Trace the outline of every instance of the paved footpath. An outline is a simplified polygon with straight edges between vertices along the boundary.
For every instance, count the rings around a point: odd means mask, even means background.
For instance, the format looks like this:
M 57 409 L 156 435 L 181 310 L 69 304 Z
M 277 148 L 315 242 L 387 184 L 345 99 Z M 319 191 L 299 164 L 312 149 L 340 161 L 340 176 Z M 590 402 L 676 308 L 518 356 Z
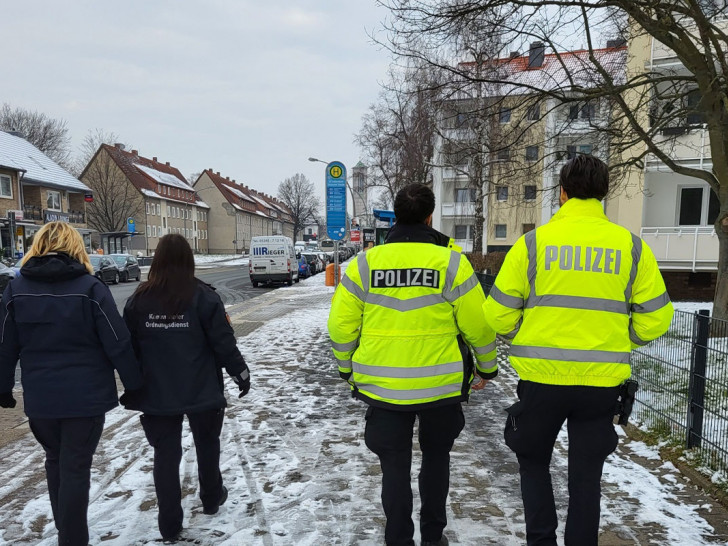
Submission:
M 231 496 L 215 518 L 203 515 L 198 497 L 194 450 L 186 427 L 182 469 L 186 535 L 184 543 L 221 546 L 244 545 L 383 545 L 383 519 L 379 498 L 379 469 L 377 459 L 363 445 L 364 406 L 348 395 L 329 350 L 325 326 L 332 290 L 323 286 L 322 274 L 293 287 L 278 289 L 229 309 L 242 349 L 251 366 L 254 390 L 240 402 L 234 396 L 234 387 L 228 380 L 229 405 L 223 433 L 221 468 Z M 661 461 L 654 450 L 622 434 L 617 452 L 609 457 L 604 474 L 600 544 L 606 546 L 728 544 L 728 512 L 682 476 L 672 464 Z M 465 406 L 466 426 L 453 451 L 447 534 L 452 545 L 516 545 L 525 543 L 516 459 L 503 442 L 504 409 L 514 401 L 517 377 L 506 362 L 506 346 L 500 346 L 501 375 Z M 151 474 L 151 453 L 135 414 L 119 408 L 107 414 L 106 428 L 94 461 L 89 518 L 92 544 L 127 545 L 157 544 L 156 503 Z M 33 544 L 56 546 L 56 535 L 46 494 L 42 451 L 27 430 L 27 424 L 20 408 L 0 412 L 0 544 Z M 561 433 L 552 465 L 560 521 L 564 522 L 566 497 L 566 435 Z M 415 492 L 419 458 L 413 460 L 413 485 Z

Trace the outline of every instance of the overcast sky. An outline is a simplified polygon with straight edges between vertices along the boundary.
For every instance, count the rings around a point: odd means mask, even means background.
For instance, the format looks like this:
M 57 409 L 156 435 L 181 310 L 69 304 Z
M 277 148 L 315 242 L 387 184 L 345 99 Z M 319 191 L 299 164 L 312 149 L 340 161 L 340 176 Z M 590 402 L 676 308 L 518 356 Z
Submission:
M 155 156 L 179 168 L 185 176 L 209 168 L 263 191 L 275 194 L 279 182 L 299 171 L 314 182 L 323 198 L 324 165 L 307 162 L 309 156 L 344 162 L 350 170 L 361 155 L 352 139 L 369 104 L 374 102 L 389 63 L 388 53 L 372 43 L 369 35 L 387 14 L 371 0 L 128 0 L 124 2 L 25 0 L 21 2 L 3 2 L 3 35 L 0 59 L 4 75 L 0 93 L 0 101 L 67 120 L 75 155 L 89 129 L 99 128 L 116 134 L 145 157 Z

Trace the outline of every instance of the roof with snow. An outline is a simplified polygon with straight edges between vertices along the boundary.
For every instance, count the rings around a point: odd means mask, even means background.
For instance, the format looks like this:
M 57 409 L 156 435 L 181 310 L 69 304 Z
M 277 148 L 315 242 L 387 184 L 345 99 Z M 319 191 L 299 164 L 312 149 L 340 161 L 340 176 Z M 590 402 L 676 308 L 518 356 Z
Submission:
M 90 188 L 70 174 L 24 138 L 0 131 L 0 165 L 14 170 L 25 171 L 22 182 L 40 184 L 80 192 L 91 192 Z
M 195 195 L 195 190 L 185 179 L 179 170 L 168 163 L 159 162 L 156 158 L 150 159 L 139 155 L 136 150 L 128 152 L 120 147 L 103 144 L 100 149 L 106 151 L 127 177 L 130 182 L 143 194 L 150 197 L 189 204 L 196 204 L 198 200 Z

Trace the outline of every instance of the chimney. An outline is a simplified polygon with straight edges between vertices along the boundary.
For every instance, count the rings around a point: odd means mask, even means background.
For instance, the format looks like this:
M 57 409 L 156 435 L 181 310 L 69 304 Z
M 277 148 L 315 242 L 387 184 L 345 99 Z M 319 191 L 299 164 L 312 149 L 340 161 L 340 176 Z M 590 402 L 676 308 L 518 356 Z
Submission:
M 153 161 L 156 162 L 157 162 L 157 157 L 155 156 L 153 156 Z
M 221 176 L 219 171 L 217 171 L 216 174 L 217 176 Z
M 538 41 L 539 42 L 533 42 L 530 47 L 529 53 L 528 68 L 539 68 L 543 66 L 545 54 L 545 47 L 542 42 Z
M 615 39 L 607 40 L 606 47 L 609 48 L 619 48 L 625 46 L 627 42 L 626 39 L 622 38 L 619 38 Z
M 168 161 L 166 162 L 165 163 L 166 166 L 170 166 L 170 162 Z
M 122 143 L 116 143 L 115 142 L 114 147 L 122 151 L 126 150 L 125 149 L 125 145 Z
M 511 51 L 510 54 L 509 58 L 511 59 L 515 59 L 519 57 L 520 56 L 520 52 L 518 51 Z
M 229 181 L 230 181 L 230 180 L 229 176 L 226 176 L 226 180 Z
M 133 150 L 131 151 L 132 155 L 137 156 L 138 156 L 138 152 L 137 150 Z

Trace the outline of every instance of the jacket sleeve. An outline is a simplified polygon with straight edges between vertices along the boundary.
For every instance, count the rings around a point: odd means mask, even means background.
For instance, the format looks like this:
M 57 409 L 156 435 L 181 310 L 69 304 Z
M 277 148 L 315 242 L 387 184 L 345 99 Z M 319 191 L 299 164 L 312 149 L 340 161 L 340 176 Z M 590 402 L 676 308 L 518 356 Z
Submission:
M 142 372 L 134 353 L 132 346 L 130 333 L 118 311 L 110 291 L 106 285 L 99 281 L 93 283 L 91 290 L 91 303 L 97 332 L 105 353 L 114 367 L 118 372 L 125 389 L 134 390 L 141 388 L 143 384 Z
M 132 295 L 126 302 L 123 313 L 123 318 L 131 337 L 132 346 L 136 357 L 141 364 L 141 354 L 138 339 L 137 329 L 138 327 L 138 317 L 136 312 L 134 295 Z
M 641 242 L 641 254 L 633 287 L 630 302 L 631 317 L 629 331 L 632 348 L 642 346 L 664 334 L 668 330 L 673 316 L 674 310 L 653 253 L 646 243 Z
M 484 293 L 469 261 L 458 252 L 453 251 L 452 257 L 459 260 L 458 269 L 450 290 L 445 292 L 445 297 L 453 307 L 456 323 L 464 339 L 472 349 L 475 356 L 478 375 L 486 379 L 493 379 L 497 374 L 495 331 L 485 322 L 482 312 L 482 307 L 485 301 Z
M 15 370 L 17 365 L 20 349 L 17 328 L 12 309 L 12 281 L 6 288 L 2 297 L 2 302 L 0 306 L 0 393 L 7 393 L 12 391 L 15 383 Z
M 486 321 L 497 333 L 510 338 L 515 336 L 521 323 L 525 301 L 530 290 L 527 275 L 528 260 L 525 241 L 522 236 L 507 254 L 502 267 L 483 307 Z
M 366 260 L 366 253 L 361 253 L 352 260 L 334 294 L 328 322 L 328 329 L 334 355 L 337 360 L 339 372 L 342 378 L 348 379 L 352 372 L 351 359 L 358 345 L 362 323 L 362 317 L 365 294 L 362 281 L 359 274 L 359 260 Z
M 203 289 L 202 298 L 204 303 L 200 317 L 203 329 L 209 344 L 215 355 L 215 359 L 219 366 L 224 366 L 229 376 L 236 376 L 248 371 L 248 367 L 243 356 L 237 346 L 237 342 L 234 331 L 227 314 L 220 296 L 211 289 Z

